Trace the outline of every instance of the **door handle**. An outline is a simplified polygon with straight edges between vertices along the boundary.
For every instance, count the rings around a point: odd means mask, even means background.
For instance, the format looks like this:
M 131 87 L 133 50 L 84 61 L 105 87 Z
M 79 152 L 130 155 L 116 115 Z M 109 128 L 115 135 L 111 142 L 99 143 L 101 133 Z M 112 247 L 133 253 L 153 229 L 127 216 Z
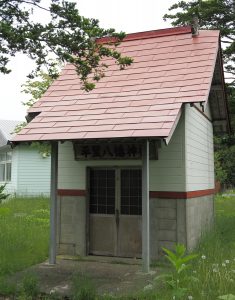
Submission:
M 116 224 L 119 225 L 119 210 L 117 209 L 116 208 L 115 213 Z

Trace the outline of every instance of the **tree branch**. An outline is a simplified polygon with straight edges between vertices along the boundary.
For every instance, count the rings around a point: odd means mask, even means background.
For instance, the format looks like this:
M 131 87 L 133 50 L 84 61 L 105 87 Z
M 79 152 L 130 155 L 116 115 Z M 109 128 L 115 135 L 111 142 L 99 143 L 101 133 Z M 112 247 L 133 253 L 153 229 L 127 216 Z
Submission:
M 231 44 L 231 42 L 229 41 L 221 40 L 222 43 L 227 44 Z
M 233 38 L 230 36 L 225 35 L 226 38 L 232 41 L 235 41 L 235 38 Z
M 35 6 L 39 8 L 48 12 L 50 12 L 50 10 L 46 8 L 41 6 L 34 2 L 29 2 L 24 0 L 22 3 L 24 3 Z

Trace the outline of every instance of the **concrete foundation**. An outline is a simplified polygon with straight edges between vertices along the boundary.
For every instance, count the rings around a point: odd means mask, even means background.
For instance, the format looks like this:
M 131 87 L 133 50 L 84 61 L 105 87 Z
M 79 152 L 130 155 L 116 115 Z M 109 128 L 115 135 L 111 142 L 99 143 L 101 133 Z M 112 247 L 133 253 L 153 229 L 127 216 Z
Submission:
M 85 197 L 75 196 L 59 196 L 58 199 L 58 215 L 57 236 L 58 254 L 62 254 L 77 255 L 86 256 L 86 201 Z
M 186 216 L 187 248 L 189 250 L 193 249 L 197 245 L 198 241 L 201 237 L 201 235 L 207 231 L 213 226 L 214 220 L 214 199 L 213 195 L 209 195 L 211 196 L 207 196 L 189 199 L 187 201 L 186 212 Z
M 178 243 L 184 244 L 189 251 L 196 247 L 203 233 L 209 230 L 213 224 L 214 216 L 214 199 L 213 195 L 212 195 L 188 199 L 150 199 L 150 237 L 151 259 L 157 259 L 163 252 L 162 247 L 173 249 L 175 244 Z
M 163 254 L 162 247 L 173 249 L 176 243 L 181 243 L 185 244 L 188 250 L 194 249 L 200 239 L 201 235 L 213 225 L 214 213 L 214 206 L 213 195 L 195 198 L 187 199 L 159 199 L 154 198 L 150 199 L 150 254 L 151 260 L 156 260 Z M 85 256 L 87 253 L 87 225 L 86 218 L 87 214 L 86 201 L 86 197 L 74 196 L 60 196 L 58 199 L 58 224 L 57 228 L 58 254 L 78 255 Z

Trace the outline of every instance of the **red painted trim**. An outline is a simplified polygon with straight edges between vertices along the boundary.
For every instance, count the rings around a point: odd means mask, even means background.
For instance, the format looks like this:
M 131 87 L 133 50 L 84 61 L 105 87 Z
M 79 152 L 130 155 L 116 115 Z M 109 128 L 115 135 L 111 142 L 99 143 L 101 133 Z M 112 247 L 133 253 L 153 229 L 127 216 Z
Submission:
M 57 192 L 58 195 L 61 196 L 86 196 L 86 190 L 69 189 L 68 189 L 58 189 Z
M 150 198 L 160 198 L 177 199 L 185 199 L 186 197 L 186 192 L 173 192 L 157 191 L 150 191 Z
M 208 189 L 206 190 L 201 190 L 186 192 L 174 192 L 156 191 L 150 191 L 150 197 L 153 198 L 159 198 L 176 199 L 186 199 L 191 198 L 200 197 L 208 195 L 211 195 L 215 193 L 215 189 Z
M 125 38 L 122 40 L 125 41 L 140 40 L 150 38 L 166 36 L 173 35 L 189 33 L 191 33 L 191 26 L 183 26 L 185 27 L 180 27 L 168 28 L 164 29 L 156 30 L 141 32 L 127 34 Z M 104 37 L 102 38 L 97 39 L 97 43 L 99 44 L 106 43 L 111 43 L 116 41 L 116 38 Z
M 211 195 L 215 193 L 215 189 L 209 189 L 205 190 L 202 190 L 186 192 L 177 192 L 157 191 L 150 191 L 150 198 L 158 198 L 177 199 L 186 199 L 191 198 L 200 197 L 208 195 Z M 86 190 L 68 189 L 58 189 L 57 192 L 59 196 L 86 196 Z

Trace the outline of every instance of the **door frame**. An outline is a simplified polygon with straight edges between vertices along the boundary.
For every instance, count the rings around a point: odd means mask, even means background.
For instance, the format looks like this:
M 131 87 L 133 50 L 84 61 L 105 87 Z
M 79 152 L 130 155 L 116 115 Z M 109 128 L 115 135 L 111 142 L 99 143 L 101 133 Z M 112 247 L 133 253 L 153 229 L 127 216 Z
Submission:
M 120 176 L 120 170 L 123 169 L 138 169 L 142 171 L 142 165 L 140 164 L 137 165 L 123 165 L 119 166 L 115 165 L 107 165 L 93 166 L 91 165 L 86 167 L 85 175 L 86 177 L 86 194 L 85 198 L 86 204 L 86 255 L 89 255 L 90 243 L 90 230 L 89 225 L 90 217 L 90 213 L 89 208 L 90 210 L 90 170 L 93 169 L 97 170 L 108 169 L 114 169 L 115 171 L 115 180 L 116 184 L 115 185 L 116 189 L 115 194 L 115 206 L 117 200 L 120 207 L 120 195 L 116 194 L 120 192 L 121 179 L 118 183 L 116 172 L 118 171 Z

